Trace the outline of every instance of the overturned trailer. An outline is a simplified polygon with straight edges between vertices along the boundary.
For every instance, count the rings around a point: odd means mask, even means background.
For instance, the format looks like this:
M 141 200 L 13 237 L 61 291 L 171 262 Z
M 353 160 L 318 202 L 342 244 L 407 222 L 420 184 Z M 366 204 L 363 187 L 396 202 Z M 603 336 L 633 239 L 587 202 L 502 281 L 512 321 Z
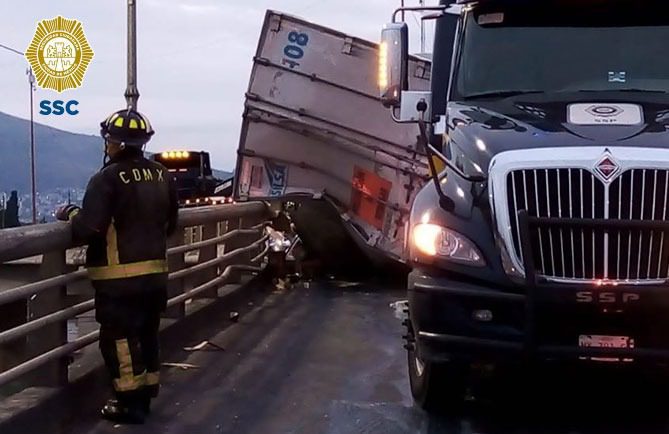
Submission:
M 379 102 L 377 79 L 379 52 L 378 45 L 282 13 L 267 11 L 247 93 L 234 187 L 236 200 L 268 200 L 301 204 L 291 215 L 305 244 L 332 265 L 350 266 L 361 261 L 357 253 L 377 263 L 401 261 L 407 218 L 415 195 L 429 179 L 428 161 L 419 151 L 415 126 L 393 123 Z M 412 57 L 409 62 L 408 77 L 412 89 L 428 90 L 430 81 L 430 61 L 426 58 Z

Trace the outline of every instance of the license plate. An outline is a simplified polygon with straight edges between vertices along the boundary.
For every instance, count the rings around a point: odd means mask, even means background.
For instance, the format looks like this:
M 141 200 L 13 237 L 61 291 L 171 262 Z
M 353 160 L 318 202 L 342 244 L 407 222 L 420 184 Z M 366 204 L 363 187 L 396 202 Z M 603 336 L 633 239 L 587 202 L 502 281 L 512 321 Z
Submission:
M 618 348 L 623 349 L 630 348 L 634 348 L 634 339 L 627 336 L 590 335 L 579 335 L 579 347 L 588 348 Z M 611 358 L 583 357 L 580 359 L 588 359 L 596 361 L 611 362 L 617 362 L 621 361 L 621 358 Z M 630 362 L 634 359 L 626 359 L 628 358 L 622 360 L 624 362 Z

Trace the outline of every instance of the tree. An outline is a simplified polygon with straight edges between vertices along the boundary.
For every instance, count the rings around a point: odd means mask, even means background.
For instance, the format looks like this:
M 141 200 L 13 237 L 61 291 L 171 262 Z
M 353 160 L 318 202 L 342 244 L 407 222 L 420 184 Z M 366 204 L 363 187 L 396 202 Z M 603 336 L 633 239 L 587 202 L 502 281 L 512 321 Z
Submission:
M 19 211 L 18 196 L 17 191 L 12 191 L 9 200 L 7 201 L 6 208 L 4 212 L 4 224 L 5 228 L 9 228 L 16 227 L 20 226 L 19 219 Z

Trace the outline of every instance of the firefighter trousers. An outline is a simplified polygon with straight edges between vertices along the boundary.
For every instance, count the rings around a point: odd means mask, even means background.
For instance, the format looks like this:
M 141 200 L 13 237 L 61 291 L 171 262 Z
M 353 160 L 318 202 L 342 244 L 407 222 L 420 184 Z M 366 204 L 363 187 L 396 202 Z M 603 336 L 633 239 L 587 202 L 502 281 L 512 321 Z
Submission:
M 147 396 L 153 397 L 157 396 L 160 382 L 159 376 L 160 366 L 159 339 L 159 329 L 161 312 L 165 310 L 166 298 L 166 291 L 160 290 L 133 295 L 115 296 L 103 293 L 96 293 L 96 318 L 100 325 L 100 337 L 99 346 L 111 379 L 117 399 L 130 405 L 134 402 L 140 401 Z

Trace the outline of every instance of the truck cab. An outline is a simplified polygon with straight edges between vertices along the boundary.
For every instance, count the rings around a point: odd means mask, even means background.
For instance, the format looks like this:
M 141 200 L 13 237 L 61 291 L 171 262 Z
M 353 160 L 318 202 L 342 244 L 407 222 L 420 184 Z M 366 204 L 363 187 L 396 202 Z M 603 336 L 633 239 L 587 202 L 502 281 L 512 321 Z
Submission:
M 222 182 L 215 178 L 211 166 L 209 153 L 204 151 L 166 151 L 158 154 L 154 154 L 153 159 L 166 167 L 173 179 L 176 186 L 179 203 L 181 207 L 188 207 L 208 205 L 226 202 L 226 197 L 217 197 L 217 186 Z
M 462 398 L 465 374 L 475 362 L 499 364 L 549 361 L 653 367 L 662 372 L 669 357 L 669 286 L 669 225 L 667 211 L 669 204 L 669 61 L 663 53 L 669 26 L 667 2 L 615 0 L 546 0 L 443 1 L 439 7 L 399 9 L 382 34 L 379 80 L 382 100 L 398 123 L 418 123 L 424 151 L 431 163 L 432 181 L 424 186 L 413 202 L 407 227 L 405 258 L 411 269 L 408 282 L 407 350 L 412 393 L 419 405 L 429 410 Z M 414 92 L 406 85 L 407 26 L 398 20 L 399 13 L 418 11 L 436 20 L 430 92 Z

